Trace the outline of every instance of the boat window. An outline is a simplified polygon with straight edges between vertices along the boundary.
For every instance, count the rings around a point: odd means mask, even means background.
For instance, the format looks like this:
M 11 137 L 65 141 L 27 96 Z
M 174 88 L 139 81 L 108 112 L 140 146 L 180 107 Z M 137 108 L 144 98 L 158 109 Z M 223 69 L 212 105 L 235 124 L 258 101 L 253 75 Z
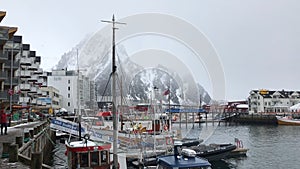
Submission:
M 101 164 L 106 164 L 108 160 L 107 161 L 108 155 L 108 151 L 101 151 Z
M 95 166 L 99 165 L 99 152 L 98 151 L 96 152 L 92 152 L 90 153 L 91 157 L 91 166 Z
M 88 153 L 81 153 L 80 156 L 80 166 L 83 167 L 88 167 Z

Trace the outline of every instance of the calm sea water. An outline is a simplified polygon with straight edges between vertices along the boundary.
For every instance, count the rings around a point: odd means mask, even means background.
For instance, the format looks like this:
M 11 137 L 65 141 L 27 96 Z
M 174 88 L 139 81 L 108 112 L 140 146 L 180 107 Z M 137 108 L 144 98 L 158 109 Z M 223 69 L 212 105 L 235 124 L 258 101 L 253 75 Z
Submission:
M 213 164 L 213 169 L 286 169 L 300 169 L 300 126 L 283 126 L 261 125 L 229 125 L 214 123 L 202 123 L 200 127 L 196 123 L 192 129 L 192 124 L 188 124 L 188 126 L 182 124 L 182 135 L 189 137 L 201 137 L 207 144 L 214 143 L 234 143 L 234 138 L 238 138 L 243 141 L 244 147 L 249 148 L 249 150 L 246 157 L 228 159 L 214 163 Z M 57 149 L 54 162 L 56 168 L 65 168 L 66 160 L 64 153 L 65 149 L 63 144 L 57 144 Z M 179 124 L 174 124 L 173 129 L 179 128 Z

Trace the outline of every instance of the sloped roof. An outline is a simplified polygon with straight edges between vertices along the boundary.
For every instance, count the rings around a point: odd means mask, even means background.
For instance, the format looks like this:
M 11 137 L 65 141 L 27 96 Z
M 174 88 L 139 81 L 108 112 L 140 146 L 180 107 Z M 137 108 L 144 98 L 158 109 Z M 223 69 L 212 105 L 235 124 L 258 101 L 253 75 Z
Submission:
M 6 15 L 6 12 L 4 11 L 0 11 L 0 23 Z

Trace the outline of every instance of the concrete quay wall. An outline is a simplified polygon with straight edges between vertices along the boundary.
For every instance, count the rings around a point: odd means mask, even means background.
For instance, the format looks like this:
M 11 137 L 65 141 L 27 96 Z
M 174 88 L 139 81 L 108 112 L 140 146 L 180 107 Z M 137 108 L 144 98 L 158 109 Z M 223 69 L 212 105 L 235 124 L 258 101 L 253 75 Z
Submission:
M 275 115 L 269 115 L 251 114 L 237 114 L 237 115 L 230 118 L 226 119 L 226 121 L 233 122 L 241 123 L 256 124 L 265 124 L 276 125 L 277 123 L 277 119 Z

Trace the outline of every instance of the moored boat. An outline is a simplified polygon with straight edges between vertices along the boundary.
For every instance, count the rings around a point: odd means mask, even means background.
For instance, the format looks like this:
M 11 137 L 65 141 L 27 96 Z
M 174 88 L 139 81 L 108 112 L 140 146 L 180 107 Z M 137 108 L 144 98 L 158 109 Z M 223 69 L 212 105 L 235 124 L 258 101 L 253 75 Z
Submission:
M 235 149 L 236 149 L 237 146 L 233 144 L 211 144 L 207 145 L 203 144 L 199 144 L 198 146 L 194 146 L 188 147 L 191 149 L 195 151 L 197 156 L 207 159 L 209 161 L 214 161 L 223 159 L 227 157 L 230 153 L 232 151 Z
M 160 169 L 176 169 L 180 168 L 181 169 L 196 168 L 207 169 L 211 169 L 211 165 L 206 159 L 199 157 L 196 156 L 196 152 L 194 150 L 188 149 L 182 149 L 181 153 L 180 154 L 178 150 L 181 145 L 181 143 L 177 144 L 175 141 L 174 146 L 174 155 L 171 155 L 161 156 L 157 158 L 157 168 Z
M 278 125 L 291 125 L 300 126 L 300 119 L 295 119 L 290 116 L 286 116 L 280 117 L 282 116 L 276 116 Z
M 86 140 L 78 141 L 74 141 L 68 142 L 67 140 L 65 144 L 66 146 L 66 153 L 68 161 L 68 168 L 72 169 L 79 168 L 84 168 L 84 167 L 96 169 L 106 169 L 110 168 L 111 164 L 110 157 L 109 151 L 110 153 L 111 144 L 109 143 L 96 141 L 92 141 L 85 139 Z

